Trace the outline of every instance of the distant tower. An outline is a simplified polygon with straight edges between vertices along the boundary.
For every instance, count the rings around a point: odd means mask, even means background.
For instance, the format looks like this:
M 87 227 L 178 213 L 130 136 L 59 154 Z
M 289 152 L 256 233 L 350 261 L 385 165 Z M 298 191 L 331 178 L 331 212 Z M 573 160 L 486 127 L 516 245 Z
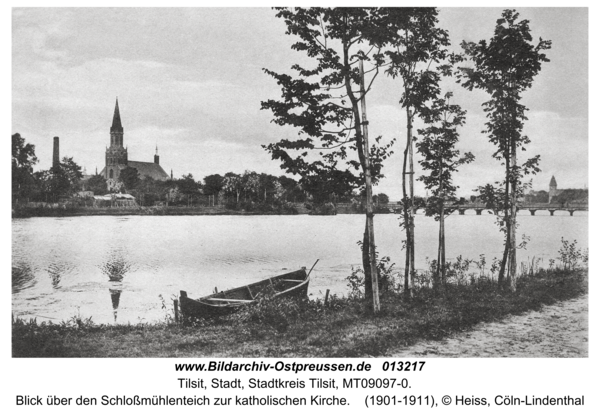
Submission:
M 549 187 L 549 204 L 552 200 L 552 198 L 558 194 L 557 189 L 557 183 L 555 179 L 554 175 L 553 175 L 550 182 Z
M 123 147 L 123 142 L 124 130 L 121 123 L 120 113 L 117 98 L 114 112 L 112 125 L 110 129 L 110 146 L 106 151 L 105 161 L 106 165 L 105 174 L 105 178 L 110 186 L 114 185 L 118 180 L 120 171 L 126 167 L 128 163 L 128 158 L 127 149 Z
M 60 165 L 59 150 L 59 137 L 55 136 L 53 140 L 53 163 L 52 167 L 54 171 L 58 169 Z
M 159 164 L 159 160 L 158 149 L 156 145 L 156 152 L 154 156 L 154 162 L 155 164 Z

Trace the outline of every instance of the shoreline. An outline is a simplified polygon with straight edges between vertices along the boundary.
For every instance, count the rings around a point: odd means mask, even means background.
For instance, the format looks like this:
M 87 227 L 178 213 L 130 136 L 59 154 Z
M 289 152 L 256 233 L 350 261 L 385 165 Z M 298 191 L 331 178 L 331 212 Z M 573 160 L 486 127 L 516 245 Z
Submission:
M 560 329 L 562 339 L 568 340 L 573 329 L 587 340 L 588 326 L 572 326 L 570 319 L 560 319 L 560 327 L 551 327 L 542 335 L 523 336 L 544 319 L 551 324 L 556 314 L 548 311 L 559 311 L 566 305 L 587 300 L 588 282 L 587 269 L 567 271 L 556 270 L 540 270 L 535 276 L 520 277 L 517 293 L 498 289 L 497 282 L 484 279 L 472 284 L 449 284 L 444 294 L 436 294 L 429 288 L 420 289 L 413 299 L 407 300 L 402 293 L 391 291 L 381 295 L 382 312 L 376 316 L 366 310 L 365 300 L 357 298 L 331 298 L 327 304 L 320 300 L 289 303 L 275 301 L 249 307 L 228 318 L 200 321 L 188 326 L 175 322 L 172 316 L 166 316 L 164 322 L 153 324 L 124 324 L 110 325 L 94 324 L 91 319 L 74 318 L 59 324 L 39 323 L 12 317 L 12 357 L 367 357 L 414 356 L 423 351 L 423 345 L 442 345 L 458 338 L 458 344 L 480 331 L 508 324 L 512 335 L 528 345 L 534 344 L 545 345 L 552 344 L 553 332 Z M 521 356 L 536 357 L 556 356 L 541 348 L 522 348 L 514 343 L 498 342 L 496 330 L 485 338 L 495 347 L 519 349 Z M 482 357 L 479 345 L 475 344 L 452 354 L 458 357 Z M 501 351 L 490 349 L 490 357 L 504 356 Z M 580 317 L 587 319 L 587 312 L 578 309 Z
M 122 216 L 126 215 L 137 216 L 250 216 L 262 216 L 266 215 L 273 216 L 286 216 L 309 215 L 313 216 L 348 215 L 366 215 L 363 213 L 355 212 L 345 209 L 340 210 L 335 214 L 316 214 L 303 207 L 296 207 L 297 212 L 293 213 L 289 212 L 271 211 L 240 211 L 217 207 L 166 207 L 108 208 L 32 208 L 26 207 L 24 208 L 12 209 L 12 218 L 55 217 L 96 216 Z M 397 214 L 393 212 L 378 212 L 377 215 L 382 214 Z

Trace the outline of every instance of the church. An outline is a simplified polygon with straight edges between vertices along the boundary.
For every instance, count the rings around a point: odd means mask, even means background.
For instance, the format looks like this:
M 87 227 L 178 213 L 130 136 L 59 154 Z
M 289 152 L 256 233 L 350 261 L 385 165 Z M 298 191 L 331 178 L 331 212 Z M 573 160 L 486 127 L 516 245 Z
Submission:
M 110 131 L 110 147 L 106 148 L 105 159 L 105 168 L 99 173 L 106 179 L 109 189 L 115 189 L 119 187 L 120 183 L 119 178 L 121 170 L 130 167 L 137 169 L 140 178 L 144 178 L 148 176 L 156 180 L 164 181 L 170 179 L 169 175 L 162 168 L 159 163 L 158 148 L 154 156 L 154 162 L 146 162 L 132 161 L 128 159 L 128 149 L 123 145 L 124 131 L 121 120 L 117 97 L 112 124 Z
M 558 189 L 557 182 L 553 174 L 549 186 L 548 199 L 548 203 L 588 203 L 588 189 Z

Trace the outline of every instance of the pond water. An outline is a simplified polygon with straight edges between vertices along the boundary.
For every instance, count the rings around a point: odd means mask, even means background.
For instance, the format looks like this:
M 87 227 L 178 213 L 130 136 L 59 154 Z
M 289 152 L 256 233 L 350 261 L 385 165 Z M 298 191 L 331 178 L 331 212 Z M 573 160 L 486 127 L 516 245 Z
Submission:
M 213 293 L 215 287 L 224 290 L 304 266 L 309 269 L 316 260 L 321 259 L 311 274 L 310 297 L 322 297 L 327 289 L 336 294 L 347 294 L 346 279 L 353 267 L 360 266 L 361 255 L 357 242 L 361 239 L 364 226 L 364 215 L 314 216 L 115 216 L 12 219 L 12 309 L 15 316 L 57 322 L 76 316 L 91 318 L 97 323 L 151 322 L 162 319 L 172 308 L 172 300 L 184 289 L 193 298 Z M 556 212 L 554 216 L 539 210 L 534 217 L 525 212 L 519 216 L 518 236 L 525 234 L 530 238 L 526 249 L 518 252 L 518 262 L 534 257 L 543 259 L 543 265 L 548 266 L 548 259 L 557 257 L 562 237 L 570 241 L 577 240 L 579 248 L 586 249 L 588 238 L 588 212 L 578 212 L 572 217 L 566 212 Z M 494 257 L 502 257 L 503 239 L 491 215 L 478 216 L 467 211 L 466 215 L 450 215 L 447 220 L 447 258 L 463 257 L 477 259 L 483 253 L 489 265 Z M 388 256 L 398 265 L 403 265 L 402 232 L 398 225 L 398 215 L 375 216 L 376 242 L 380 255 Z M 426 268 L 426 258 L 435 258 L 437 247 L 437 222 L 418 214 L 416 220 L 416 261 L 419 268 Z

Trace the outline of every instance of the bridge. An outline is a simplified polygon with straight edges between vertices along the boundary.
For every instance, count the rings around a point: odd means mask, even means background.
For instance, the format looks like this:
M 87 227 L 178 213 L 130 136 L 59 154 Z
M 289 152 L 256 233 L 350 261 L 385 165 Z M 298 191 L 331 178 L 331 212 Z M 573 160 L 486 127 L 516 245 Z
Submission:
M 588 202 L 572 202 L 570 203 L 556 203 L 552 204 L 548 203 L 520 203 L 517 207 L 517 211 L 522 210 L 528 210 L 533 217 L 537 211 L 542 210 L 549 211 L 551 216 L 554 216 L 554 212 L 559 211 L 568 211 L 572 217 L 575 211 L 588 211 Z M 480 215 L 485 211 L 490 211 L 497 215 L 499 210 L 492 208 L 488 208 L 484 203 L 475 203 L 470 203 L 457 205 L 447 204 L 446 209 L 450 212 L 457 212 L 461 215 L 464 215 L 467 210 L 474 210 L 476 215 Z M 395 212 L 400 212 L 403 204 L 399 203 L 391 203 L 387 205 Z M 416 214 L 419 210 L 424 211 L 424 207 L 417 207 L 415 211 Z

